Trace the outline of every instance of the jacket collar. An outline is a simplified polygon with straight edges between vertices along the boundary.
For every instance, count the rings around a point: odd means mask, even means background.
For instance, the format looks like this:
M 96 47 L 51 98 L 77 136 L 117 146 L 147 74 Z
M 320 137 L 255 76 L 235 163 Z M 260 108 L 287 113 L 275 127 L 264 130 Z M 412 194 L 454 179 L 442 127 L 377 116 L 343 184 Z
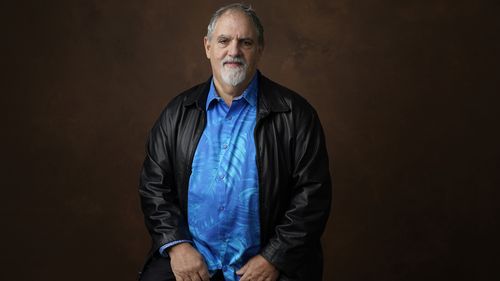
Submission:
M 290 110 L 290 108 L 280 93 L 277 84 L 266 77 L 257 71 L 259 81 L 258 106 L 258 115 L 266 115 L 272 112 L 286 112 Z M 199 85 L 192 91 L 191 91 L 183 102 L 184 106 L 189 106 L 195 104 L 198 109 L 204 111 L 212 77 L 210 77 L 206 82 Z

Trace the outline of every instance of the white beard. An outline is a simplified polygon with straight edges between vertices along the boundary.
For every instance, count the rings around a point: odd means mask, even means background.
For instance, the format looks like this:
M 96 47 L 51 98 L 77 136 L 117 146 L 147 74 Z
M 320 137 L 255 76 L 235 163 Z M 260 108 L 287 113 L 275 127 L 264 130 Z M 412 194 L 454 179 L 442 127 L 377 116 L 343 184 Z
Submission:
M 242 59 L 235 58 L 233 59 L 225 59 L 222 61 L 221 70 L 221 74 L 223 82 L 227 84 L 231 85 L 234 87 L 242 83 L 246 78 L 246 73 L 248 66 Z M 243 64 L 242 65 L 242 66 L 235 68 L 224 67 L 224 63 L 228 61 L 237 61 Z

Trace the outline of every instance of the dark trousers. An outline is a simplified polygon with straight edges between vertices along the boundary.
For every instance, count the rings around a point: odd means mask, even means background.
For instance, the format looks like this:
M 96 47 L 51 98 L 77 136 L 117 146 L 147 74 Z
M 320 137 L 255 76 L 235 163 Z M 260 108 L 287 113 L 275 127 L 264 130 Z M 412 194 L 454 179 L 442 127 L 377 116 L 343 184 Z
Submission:
M 150 261 L 145 267 L 142 272 L 139 279 L 141 281 L 176 281 L 172 271 L 170 264 L 170 258 L 166 257 L 163 257 L 159 255 L 154 255 Z M 222 271 L 218 270 L 210 279 L 212 281 L 225 281 L 223 276 Z
M 159 254 L 155 254 L 147 264 L 140 275 L 139 281 L 176 281 L 172 271 L 170 263 L 170 258 L 160 256 Z

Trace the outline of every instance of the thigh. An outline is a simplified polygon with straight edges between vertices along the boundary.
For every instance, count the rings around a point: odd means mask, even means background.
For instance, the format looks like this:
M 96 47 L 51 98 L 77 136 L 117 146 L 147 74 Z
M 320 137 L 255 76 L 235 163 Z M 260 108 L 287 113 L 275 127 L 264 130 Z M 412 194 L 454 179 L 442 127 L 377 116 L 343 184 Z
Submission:
M 143 271 L 139 280 L 142 281 L 176 281 L 172 271 L 170 264 L 170 259 L 159 255 L 154 255 L 145 267 Z

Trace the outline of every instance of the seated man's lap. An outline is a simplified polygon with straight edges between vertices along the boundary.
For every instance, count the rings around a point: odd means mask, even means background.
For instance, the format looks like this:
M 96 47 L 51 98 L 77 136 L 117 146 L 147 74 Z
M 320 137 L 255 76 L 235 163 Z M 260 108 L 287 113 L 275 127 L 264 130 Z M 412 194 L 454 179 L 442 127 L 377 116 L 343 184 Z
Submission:
M 139 280 L 142 281 L 176 281 L 172 271 L 170 264 L 170 259 L 159 255 L 154 255 L 144 269 Z

